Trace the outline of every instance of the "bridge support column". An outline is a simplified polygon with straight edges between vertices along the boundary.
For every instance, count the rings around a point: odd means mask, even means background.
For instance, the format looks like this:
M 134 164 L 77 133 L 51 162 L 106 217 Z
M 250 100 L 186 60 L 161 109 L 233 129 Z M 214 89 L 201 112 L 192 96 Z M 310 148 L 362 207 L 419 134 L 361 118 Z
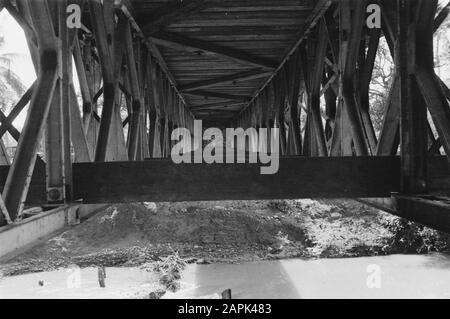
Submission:
M 32 18 L 36 32 L 40 60 L 38 76 L 35 91 L 32 97 L 26 121 L 19 142 L 14 160 L 9 172 L 3 193 L 3 197 L 11 219 L 14 220 L 20 213 L 23 209 L 30 184 L 35 163 L 37 151 L 44 128 L 44 124 L 48 116 L 57 81 L 60 66 L 58 62 L 58 42 L 55 34 L 55 30 L 50 17 L 50 10 L 45 1 L 41 0 L 29 2 Z
M 416 70 L 421 68 L 432 69 L 434 65 L 433 50 L 433 18 L 436 12 L 437 2 L 433 0 L 420 3 L 416 1 L 404 0 L 398 0 L 398 48 L 397 69 L 400 76 L 400 106 L 401 170 L 401 193 L 406 194 L 414 194 L 427 193 L 427 153 L 428 147 L 427 124 L 427 108 L 423 97 L 420 93 L 417 80 Z

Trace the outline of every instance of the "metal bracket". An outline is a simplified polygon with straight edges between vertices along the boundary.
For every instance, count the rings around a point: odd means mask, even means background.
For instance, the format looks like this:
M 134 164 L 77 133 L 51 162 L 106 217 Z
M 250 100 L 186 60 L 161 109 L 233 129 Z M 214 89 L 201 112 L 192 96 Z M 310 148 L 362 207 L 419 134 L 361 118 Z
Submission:
M 47 199 L 49 203 L 56 202 L 62 202 L 64 199 L 64 187 L 49 187 L 47 190 Z

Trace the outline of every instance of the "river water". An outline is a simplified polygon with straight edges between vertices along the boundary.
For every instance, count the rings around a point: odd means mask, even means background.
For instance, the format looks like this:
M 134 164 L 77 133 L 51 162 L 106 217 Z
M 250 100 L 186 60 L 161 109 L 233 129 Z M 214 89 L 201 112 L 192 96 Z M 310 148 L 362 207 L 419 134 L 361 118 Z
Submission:
M 429 255 L 398 255 L 362 258 L 303 260 L 299 259 L 232 264 L 188 265 L 183 274 L 180 291 L 174 293 L 167 293 L 163 298 L 217 298 L 224 289 L 231 289 L 233 298 L 359 298 L 450 298 L 450 256 L 441 254 Z M 107 268 L 106 288 L 99 288 L 97 278 L 97 269 L 89 268 L 79 271 L 75 269 L 24 275 L 0 279 L 0 299 L 5 298 L 138 298 L 146 296 L 154 289 L 155 279 L 149 273 L 135 268 Z

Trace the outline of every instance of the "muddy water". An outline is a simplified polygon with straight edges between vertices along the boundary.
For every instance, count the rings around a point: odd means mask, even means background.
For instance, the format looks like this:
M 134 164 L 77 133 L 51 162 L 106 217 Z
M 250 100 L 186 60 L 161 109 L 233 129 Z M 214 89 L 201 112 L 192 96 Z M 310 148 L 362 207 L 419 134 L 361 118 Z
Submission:
M 434 254 L 425 256 L 409 256 L 399 255 L 380 257 L 341 259 L 303 260 L 290 260 L 248 263 L 235 265 L 214 264 L 210 265 L 189 265 L 185 271 L 181 283 L 182 289 L 176 293 L 168 293 L 164 298 L 217 298 L 219 293 L 228 288 L 232 289 L 233 298 L 450 298 L 450 256 Z M 123 269 L 107 268 L 106 288 L 98 288 L 97 269 L 86 269 L 81 271 L 81 283 L 79 287 L 68 287 L 68 275 L 73 274 L 64 270 L 53 272 L 20 276 L 0 279 L 0 299 L 9 297 L 22 298 L 137 298 L 145 296 L 154 286 L 154 279 L 148 273 L 132 268 Z M 44 287 L 38 284 L 39 280 L 44 280 Z
M 193 266 L 188 269 L 184 276 L 185 284 L 190 287 L 169 297 L 175 298 L 211 296 L 228 288 L 232 289 L 233 298 L 450 298 L 450 256 L 435 254 L 426 256 L 411 256 L 397 255 L 382 257 L 339 259 L 301 260 L 290 260 L 243 264 L 239 265 L 217 265 Z
M 107 268 L 105 281 L 106 283 L 106 288 L 100 288 L 98 280 L 98 272 L 97 268 L 87 268 L 83 269 L 71 268 L 50 272 L 36 273 L 4 278 L 0 279 L 0 299 L 12 298 L 61 299 L 106 299 L 141 298 L 153 291 L 154 287 L 155 278 L 147 272 L 134 268 Z M 43 286 L 38 283 L 41 282 Z

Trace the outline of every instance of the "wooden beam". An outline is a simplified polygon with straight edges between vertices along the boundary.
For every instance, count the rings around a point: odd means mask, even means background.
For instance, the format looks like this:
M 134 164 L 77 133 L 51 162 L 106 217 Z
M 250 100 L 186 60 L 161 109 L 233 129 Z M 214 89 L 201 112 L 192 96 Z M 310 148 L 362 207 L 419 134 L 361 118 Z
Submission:
M 434 72 L 428 68 L 428 70 L 418 67 L 416 70 L 416 76 L 417 82 L 426 104 L 431 114 L 440 138 L 443 144 L 446 153 L 450 162 L 450 110 L 448 102 Z
M 367 0 L 358 0 L 352 2 L 350 7 L 350 2 L 341 2 L 341 12 L 347 19 L 351 19 L 350 29 L 346 30 L 342 30 L 344 38 L 348 31 L 350 34 L 346 50 L 342 49 L 341 52 L 343 60 L 342 63 L 343 70 L 342 83 L 342 93 L 345 105 L 345 112 L 353 140 L 355 151 L 358 156 L 363 156 L 368 155 L 368 146 L 366 142 L 363 125 L 359 114 L 358 105 L 355 94 L 356 90 L 354 83 L 355 69 L 357 65 L 357 60 L 365 19 L 365 12 Z M 351 15 L 351 9 L 354 9 L 353 18 Z
M 181 92 L 185 92 L 212 87 L 217 85 L 224 84 L 234 84 L 240 82 L 252 80 L 262 78 L 270 75 L 270 72 L 264 72 L 260 69 L 257 69 L 238 73 L 207 80 L 200 81 L 194 82 L 180 86 L 179 89 Z
M 88 131 L 89 126 L 91 119 L 93 110 L 92 106 L 93 102 L 92 94 L 89 81 L 87 75 L 81 51 L 81 49 L 78 37 L 74 39 L 73 53 L 74 62 L 79 81 L 80 89 L 83 101 L 83 122 L 85 131 Z
M 83 127 L 82 120 L 80 116 L 79 107 L 76 94 L 73 83 L 72 83 L 69 90 L 70 98 L 70 112 L 71 130 L 72 142 L 75 153 L 75 162 L 91 162 L 93 158 L 93 155 L 89 146 L 85 131 Z
M 196 106 L 190 108 L 191 111 L 215 109 L 220 108 L 230 108 L 243 106 L 246 103 L 244 102 L 240 102 L 230 101 L 226 101 L 228 102 L 223 102 L 213 103 Z
M 434 66 L 433 47 L 433 33 L 432 28 L 437 2 L 433 1 L 421 2 L 412 2 L 408 0 L 398 0 L 398 8 L 397 12 L 399 21 L 398 36 L 398 57 L 396 64 L 400 78 L 400 107 L 401 171 L 401 194 L 422 194 L 427 192 L 427 159 L 428 155 L 427 110 L 424 100 L 420 93 L 418 81 L 413 76 L 416 72 L 416 78 L 420 80 L 419 69 L 432 71 Z M 421 12 L 419 17 L 411 21 L 411 16 L 415 16 L 415 12 Z
M 288 142 L 291 147 L 290 155 L 301 155 L 303 152 L 303 143 L 301 134 L 300 119 L 301 111 L 298 107 L 302 67 L 301 64 L 301 55 L 299 49 L 292 57 L 288 64 L 285 65 L 285 77 L 280 80 L 283 81 L 286 88 L 286 99 L 289 105 L 290 114 L 289 133 Z
M 325 21 L 323 18 L 318 31 L 318 41 L 315 52 L 315 60 L 313 68 L 307 68 L 308 63 L 305 56 L 304 61 L 305 65 L 303 69 L 305 76 L 305 82 L 308 78 L 310 79 L 306 86 L 309 93 L 309 98 L 310 112 L 317 148 L 318 155 L 322 157 L 324 156 L 328 156 L 328 152 L 326 143 L 325 134 L 322 121 L 320 106 L 320 87 L 322 82 L 324 67 L 324 60 L 326 56 L 328 44 Z M 307 75 L 308 71 L 312 73 L 312 76 Z
M 448 16 L 450 13 L 450 1 L 439 13 L 437 17 L 435 18 L 433 28 L 433 32 L 436 32 Z
M 246 52 L 222 46 L 196 39 L 187 37 L 181 34 L 166 32 L 160 32 L 151 36 L 152 41 L 156 44 L 176 50 L 178 50 L 196 53 L 203 52 L 206 54 L 210 54 L 220 56 L 220 57 L 234 61 L 240 64 L 257 66 L 258 67 L 262 67 L 266 69 L 272 70 L 276 68 L 279 62 L 269 60 L 251 55 Z
M 143 162 L 135 162 L 74 164 L 74 186 L 77 199 L 83 199 L 84 203 L 108 203 L 146 201 L 223 200 L 316 198 L 385 197 L 399 189 L 399 175 L 400 159 L 395 157 L 325 158 L 306 159 L 300 156 L 290 158 L 281 158 L 279 172 L 273 175 L 260 175 L 260 164 L 239 164 L 235 165 L 225 164 L 175 164 L 170 160 L 150 160 Z
M 77 197 L 90 193 L 84 202 L 103 203 L 112 202 L 133 201 L 133 195 L 144 199 L 146 190 L 150 189 L 149 198 L 159 200 L 171 200 L 179 194 L 183 196 L 180 200 L 194 200 L 202 195 L 196 193 L 199 189 L 208 188 L 208 193 L 212 190 L 212 197 L 220 198 L 243 197 L 247 199 L 255 199 L 262 198 L 266 199 L 283 198 L 283 191 L 287 189 L 286 197 L 291 196 L 296 199 L 306 197 L 305 189 L 312 191 L 320 186 L 314 185 L 309 188 L 308 183 L 303 183 L 295 177 L 308 176 L 312 177 L 311 181 L 323 180 L 324 176 L 337 167 L 356 168 L 358 172 L 354 179 L 361 175 L 360 168 L 369 160 L 369 169 L 375 166 L 381 170 L 380 166 L 384 164 L 397 175 L 388 180 L 394 189 L 399 189 L 398 173 L 401 160 L 397 157 L 338 158 L 335 164 L 328 164 L 332 159 L 307 159 L 299 157 L 287 159 L 292 163 L 288 164 L 281 158 L 279 176 L 275 175 L 259 176 L 259 166 L 254 167 L 248 164 L 229 165 L 213 164 L 184 164 L 187 170 L 172 163 L 170 159 L 156 159 L 143 162 L 125 162 L 123 167 L 121 162 L 111 163 L 73 163 Z M 430 157 L 429 166 L 429 179 L 430 191 L 450 197 L 450 166 L 444 156 Z M 46 203 L 45 164 L 38 156 L 31 180 L 30 188 L 25 202 L 27 206 L 42 205 Z M 339 192 L 349 199 L 353 192 L 362 193 L 371 188 L 360 181 L 352 181 L 348 186 L 343 183 L 351 178 L 351 174 L 347 175 L 334 172 L 325 178 L 330 178 L 331 185 L 319 193 L 310 197 L 318 198 L 325 192 Z M 88 183 L 88 172 L 92 171 L 101 166 L 92 179 L 97 181 L 98 174 L 102 176 L 97 185 L 104 185 L 94 192 L 90 192 L 95 186 L 83 191 L 81 183 Z M 238 179 L 243 176 L 262 179 L 258 181 L 241 179 L 237 185 L 238 189 L 234 191 L 225 185 L 228 181 Z M 275 185 L 269 185 L 273 181 L 280 183 L 291 167 L 296 167 L 284 186 L 282 190 L 277 190 Z M 11 166 L 0 166 L 0 191 L 2 191 Z M 191 185 L 188 178 L 196 172 L 202 173 L 196 176 L 197 186 L 188 193 L 183 195 L 183 185 L 190 190 Z M 110 180 L 119 180 L 121 176 L 125 176 L 124 186 L 103 184 Z M 125 190 L 119 197 L 115 198 L 107 193 L 111 185 L 116 191 Z M 148 179 L 153 176 L 164 176 L 160 191 L 158 188 L 159 181 Z M 248 195 L 244 193 L 238 194 L 239 190 L 257 185 Z M 214 180 L 216 176 L 228 172 L 233 172 L 224 182 L 222 177 Z M 118 177 L 106 175 L 113 175 L 109 169 L 120 168 Z M 132 181 L 133 174 L 145 173 L 139 176 L 138 180 Z M 363 184 L 363 189 L 358 191 L 355 183 Z M 208 177 L 208 172 L 217 170 L 211 178 Z M 144 189 L 140 191 L 139 181 L 143 181 Z M 343 189 L 337 191 L 339 184 L 345 185 Z M 221 188 L 227 188 L 225 193 L 220 194 Z M 308 168 L 319 170 L 307 173 Z M 177 173 L 180 178 L 180 182 L 172 182 L 177 179 Z M 133 187 L 139 191 L 134 195 Z M 384 172 L 378 179 L 385 178 Z M 325 172 L 321 173 L 321 168 L 325 168 Z M 297 184 L 302 184 L 296 191 Z M 350 162 L 345 165 L 341 161 Z M 390 197 L 387 191 L 385 197 Z M 300 171 L 302 175 L 295 175 Z M 345 179 L 340 179 L 341 174 Z M 375 192 L 380 193 L 380 188 Z
M 13 122 L 26 106 L 30 101 L 36 84 L 36 82 L 35 81 L 32 85 L 19 100 L 16 105 L 11 111 L 4 121 L 2 118 L 0 129 L 0 136 L 3 136 L 6 132 L 11 130 L 11 126 Z
M 20 138 L 20 133 L 13 125 L 9 125 L 7 128 L 7 130 L 14 139 L 18 142 Z M 8 117 L 6 117 L 4 113 L 0 110 L 0 122 L 5 123 L 8 121 Z
M 131 89 L 132 101 L 132 105 L 130 109 L 130 124 L 129 129 L 128 152 L 129 160 L 137 160 L 139 136 L 139 128 L 141 112 L 143 112 L 144 104 L 143 95 L 141 95 L 141 85 L 139 82 L 139 78 L 134 50 L 133 46 L 133 42 L 130 25 L 127 22 L 125 34 L 125 44 L 124 44 L 127 62 L 129 79 Z
M 38 146 L 44 129 L 44 125 L 48 115 L 58 76 L 58 53 L 57 42 L 47 3 L 42 0 L 29 2 L 30 10 L 32 13 L 33 24 L 35 25 L 40 56 L 40 66 L 34 94 L 32 96 L 26 120 L 17 149 L 15 157 L 7 178 L 3 192 L 4 201 L 13 222 L 22 212 L 29 188 L 33 171 L 35 165 Z
M 207 91 L 199 90 L 195 91 L 193 91 L 187 92 L 184 94 L 198 96 L 202 96 L 206 98 L 215 98 L 229 100 L 239 101 L 243 102 L 247 102 L 252 98 L 249 96 L 235 95 L 223 93 Z
M 383 123 L 378 142 L 376 156 L 383 156 L 396 155 L 398 151 L 399 144 L 400 138 L 399 132 L 400 118 L 400 80 L 398 76 L 394 74 L 392 86 L 390 90 L 387 102 L 387 106 L 384 115 Z
M 106 12 L 109 10 L 98 0 L 91 0 L 89 4 L 94 33 L 101 63 L 103 80 L 104 81 L 103 90 L 104 101 L 98 139 L 95 154 L 95 161 L 106 161 L 111 128 L 113 126 L 115 107 L 116 92 L 118 89 L 118 80 L 122 64 L 123 50 L 123 45 L 125 34 L 125 27 L 130 22 L 124 17 L 119 15 L 119 19 L 116 32 L 114 32 L 114 23 L 113 16 L 106 20 L 105 16 L 109 16 L 111 12 Z

